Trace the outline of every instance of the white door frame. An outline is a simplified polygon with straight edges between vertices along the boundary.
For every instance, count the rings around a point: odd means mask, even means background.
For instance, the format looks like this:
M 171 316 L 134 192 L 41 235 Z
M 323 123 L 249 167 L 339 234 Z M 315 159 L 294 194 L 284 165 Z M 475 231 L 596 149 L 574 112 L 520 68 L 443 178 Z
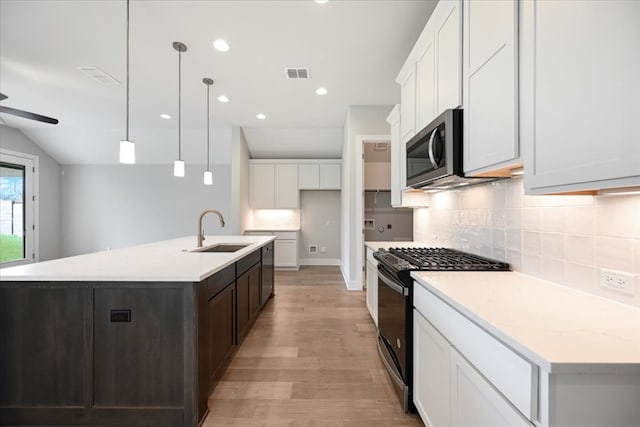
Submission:
M 25 180 L 24 209 L 25 217 L 24 221 L 25 231 L 24 241 L 25 247 L 25 258 L 13 261 L 1 263 L 3 268 L 18 265 L 39 262 L 39 211 L 38 207 L 39 201 L 39 157 L 35 155 L 13 151 L 12 150 L 0 149 L 0 161 L 11 164 L 16 164 L 25 166 Z
M 355 257 L 356 273 L 355 282 L 357 286 L 355 290 L 362 290 L 364 277 L 363 271 L 364 263 L 364 237 L 363 233 L 364 225 L 364 205 L 363 201 L 364 185 L 364 149 L 363 144 L 368 143 L 379 143 L 377 142 L 391 143 L 391 135 L 385 134 L 380 134 L 368 135 L 356 135 L 355 172 L 355 190 L 352 194 L 356 194 L 355 213 L 355 222 L 357 229 L 355 233 Z

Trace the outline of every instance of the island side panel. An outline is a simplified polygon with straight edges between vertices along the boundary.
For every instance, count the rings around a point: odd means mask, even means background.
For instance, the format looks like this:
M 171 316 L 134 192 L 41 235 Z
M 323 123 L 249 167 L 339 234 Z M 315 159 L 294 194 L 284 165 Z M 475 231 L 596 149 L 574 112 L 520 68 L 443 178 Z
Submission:
M 85 288 L 70 288 L 56 285 L 35 287 L 18 284 L 5 284 L 0 290 L 0 329 L 2 337 L 0 345 L 0 415 L 5 410 L 1 408 L 18 407 L 76 407 L 81 408 L 85 406 L 85 386 L 89 381 L 87 367 L 91 357 L 87 350 L 91 346 L 89 309 L 85 304 L 90 290 Z

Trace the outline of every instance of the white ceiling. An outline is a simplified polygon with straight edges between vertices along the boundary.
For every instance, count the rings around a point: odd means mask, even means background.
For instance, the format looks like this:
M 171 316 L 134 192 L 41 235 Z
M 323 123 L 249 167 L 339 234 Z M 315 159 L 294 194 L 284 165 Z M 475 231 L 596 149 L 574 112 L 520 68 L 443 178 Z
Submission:
M 436 0 L 331 0 L 323 5 L 310 0 L 268 1 L 130 1 L 131 36 L 131 139 L 136 142 L 138 163 L 171 163 L 177 154 L 177 53 L 172 47 L 173 40 L 185 43 L 189 49 L 182 57 L 182 116 L 184 160 L 204 163 L 206 136 L 206 86 L 201 82 L 204 76 L 216 80 L 212 88 L 212 127 L 240 126 L 244 129 L 252 158 L 340 158 L 345 116 L 349 105 L 391 105 L 399 102 L 399 89 L 393 80 L 436 4 Z M 10 97 L 1 104 L 59 118 L 60 123 L 54 126 L 1 114 L 6 125 L 20 129 L 62 164 L 86 164 L 117 163 L 119 140 L 125 136 L 125 57 L 126 1 L 47 1 L 0 0 L 0 91 Z M 81 66 L 97 66 L 122 83 L 111 87 L 102 85 L 75 69 Z M 286 80 L 284 67 L 309 67 L 310 80 Z M 231 46 L 230 52 L 220 53 L 212 48 L 213 39 L 225 38 Z M 325 97 L 314 94 L 318 86 L 325 86 L 329 92 Z M 223 105 L 214 99 L 225 93 L 232 101 Z M 263 122 L 255 117 L 260 111 L 268 116 Z M 161 112 L 173 115 L 171 120 L 160 119 Z

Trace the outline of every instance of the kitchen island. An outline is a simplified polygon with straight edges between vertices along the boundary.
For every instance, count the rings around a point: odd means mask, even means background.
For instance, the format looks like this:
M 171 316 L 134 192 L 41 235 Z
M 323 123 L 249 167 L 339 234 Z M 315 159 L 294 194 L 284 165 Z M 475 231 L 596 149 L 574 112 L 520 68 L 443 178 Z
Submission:
M 2 341 L 0 352 L 0 425 L 40 425 L 196 426 L 206 417 L 208 395 L 264 305 L 273 292 L 273 236 L 206 236 L 204 247 L 198 250 L 194 236 L 10 268 L 0 270 L 0 315 Z M 227 252 L 197 252 L 202 249 Z

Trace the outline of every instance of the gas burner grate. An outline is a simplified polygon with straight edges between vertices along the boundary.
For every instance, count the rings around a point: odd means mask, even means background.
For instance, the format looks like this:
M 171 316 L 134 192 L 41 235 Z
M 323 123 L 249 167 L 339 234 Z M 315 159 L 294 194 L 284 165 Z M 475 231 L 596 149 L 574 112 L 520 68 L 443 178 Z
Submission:
M 390 248 L 389 252 L 405 260 L 414 266 L 419 270 L 430 271 L 438 271 L 442 270 L 455 271 L 510 271 L 510 266 L 506 263 L 452 249 L 444 248 Z

